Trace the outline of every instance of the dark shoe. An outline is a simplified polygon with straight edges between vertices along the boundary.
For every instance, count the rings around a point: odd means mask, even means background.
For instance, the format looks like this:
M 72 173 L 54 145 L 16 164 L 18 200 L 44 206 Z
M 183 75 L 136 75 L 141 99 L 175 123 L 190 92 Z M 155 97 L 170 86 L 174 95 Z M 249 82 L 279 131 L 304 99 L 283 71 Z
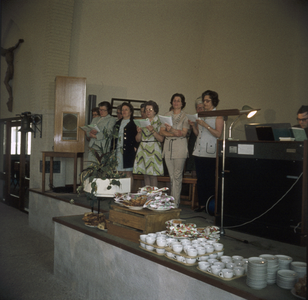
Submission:
M 199 207 L 193 211 L 197 212 L 201 212 L 206 210 L 206 207 Z

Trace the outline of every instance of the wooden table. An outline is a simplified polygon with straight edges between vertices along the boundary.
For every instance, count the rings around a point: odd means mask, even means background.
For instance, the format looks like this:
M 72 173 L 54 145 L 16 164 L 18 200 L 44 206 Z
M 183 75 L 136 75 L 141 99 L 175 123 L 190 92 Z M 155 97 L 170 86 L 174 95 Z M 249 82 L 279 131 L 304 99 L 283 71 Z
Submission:
M 83 167 L 83 152 L 61 152 L 47 151 L 43 151 L 42 154 L 42 192 L 45 192 L 45 175 L 46 169 L 45 165 L 46 157 L 50 157 L 50 177 L 49 181 L 51 187 L 53 184 L 53 158 L 56 157 L 69 158 L 73 158 L 74 160 L 74 172 L 73 189 L 73 193 L 76 193 L 77 187 L 77 159 L 80 158 L 80 168 L 82 171 Z

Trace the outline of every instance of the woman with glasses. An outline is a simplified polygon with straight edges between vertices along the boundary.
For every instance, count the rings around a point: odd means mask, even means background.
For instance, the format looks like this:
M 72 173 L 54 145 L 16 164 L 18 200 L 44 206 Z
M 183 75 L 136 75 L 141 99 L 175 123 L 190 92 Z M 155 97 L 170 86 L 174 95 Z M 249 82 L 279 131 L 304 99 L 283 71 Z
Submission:
M 150 100 L 145 103 L 145 112 L 147 117 L 151 124 L 144 128 L 137 127 L 136 141 L 140 143 L 135 159 L 133 173 L 138 174 L 144 174 L 144 179 L 145 185 L 153 186 L 157 186 L 157 176 L 164 176 L 162 153 L 162 148 L 161 144 L 165 138 L 159 133 L 161 123 L 157 115 L 159 110 L 158 106 L 156 102 Z
M 215 195 L 215 180 L 216 158 L 216 148 L 217 140 L 221 135 L 223 128 L 223 118 L 219 116 L 207 117 L 197 119 L 196 123 L 189 121 L 190 125 L 192 126 L 193 130 L 197 137 L 193 153 L 195 159 L 195 163 L 197 179 L 197 186 L 199 206 L 195 211 L 200 212 L 206 210 L 206 203 L 208 199 Z M 205 111 L 215 111 L 219 102 L 218 94 L 215 91 L 207 90 L 202 94 L 202 98 Z
M 171 187 L 171 195 L 174 197 L 176 205 L 179 206 L 180 202 L 180 198 L 182 186 L 183 171 L 186 159 L 188 156 L 187 140 L 186 136 L 189 128 L 188 119 L 186 115 L 182 109 L 186 106 L 185 98 L 183 94 L 175 93 L 171 98 L 170 105 L 171 103 L 171 108 L 169 112 L 164 115 L 171 116 L 172 120 L 172 126 L 166 123 L 161 126 L 160 130 L 160 134 L 165 137 L 163 153 L 168 170 L 170 179 Z
M 89 146 L 92 147 L 95 145 L 102 147 L 106 147 L 106 141 L 104 138 L 104 130 L 106 129 L 108 133 L 112 133 L 116 120 L 113 116 L 112 118 L 111 114 L 112 108 L 110 103 L 106 101 L 104 101 L 99 103 L 99 112 L 100 116 L 96 123 L 96 124 L 100 131 L 99 132 L 93 128 L 90 132 L 90 136 L 91 140 L 90 141 Z

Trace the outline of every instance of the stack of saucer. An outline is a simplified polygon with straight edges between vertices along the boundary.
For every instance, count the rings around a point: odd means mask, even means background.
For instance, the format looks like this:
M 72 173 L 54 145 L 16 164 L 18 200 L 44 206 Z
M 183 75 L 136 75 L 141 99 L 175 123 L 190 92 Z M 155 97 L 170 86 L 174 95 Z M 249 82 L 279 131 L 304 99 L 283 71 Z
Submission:
M 246 284 L 252 288 L 255 289 L 261 289 L 266 287 L 267 285 L 267 267 L 268 263 L 267 260 L 260 257 L 252 257 L 248 259 L 248 264 L 247 273 Z
M 276 281 L 276 276 L 277 272 L 279 269 L 279 262 L 277 257 L 273 255 L 268 254 L 267 254 L 260 255 L 261 258 L 266 259 L 268 263 L 267 268 L 267 284 L 269 284 L 270 285 L 275 283 Z
M 292 289 L 294 286 L 298 278 L 298 276 L 296 272 L 292 270 L 279 270 L 277 273 L 277 279 L 276 284 L 280 287 L 286 289 Z
M 284 270 L 284 269 L 288 270 L 290 269 L 290 265 L 293 260 L 292 257 L 284 255 L 274 255 L 278 258 L 279 266 L 279 270 Z
M 290 269 L 296 272 L 299 278 L 305 277 L 304 276 L 306 273 L 307 264 L 304 262 L 291 262 Z

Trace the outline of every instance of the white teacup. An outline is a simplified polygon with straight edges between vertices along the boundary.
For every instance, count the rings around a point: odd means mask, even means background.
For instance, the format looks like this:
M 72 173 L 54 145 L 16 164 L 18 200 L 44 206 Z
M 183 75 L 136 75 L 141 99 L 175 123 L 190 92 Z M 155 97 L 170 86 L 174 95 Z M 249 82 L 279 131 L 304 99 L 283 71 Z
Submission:
M 212 265 L 216 262 L 218 262 L 218 260 L 216 259 L 208 259 L 207 261 Z
M 219 251 L 221 252 L 217 252 L 218 259 L 219 258 L 221 258 L 223 256 L 224 252 L 225 251 Z
M 164 247 L 168 244 L 167 243 L 166 239 L 162 238 L 157 238 L 156 243 L 159 247 Z
M 210 259 L 215 258 L 215 259 L 219 256 L 215 253 L 211 254 L 209 256 Z
M 221 267 L 221 269 L 224 269 L 225 268 L 225 264 L 222 262 L 217 261 L 216 263 L 215 261 L 213 265 L 216 265 Z
M 190 245 L 185 245 L 183 246 L 183 250 L 187 255 L 187 250 L 190 248 L 194 249 L 194 247 Z
M 202 247 L 197 247 L 198 256 L 199 255 L 204 255 L 206 252 L 206 248 Z
M 231 269 L 233 269 L 236 265 L 236 264 L 232 262 L 228 262 L 227 264 L 226 262 L 226 268 Z
M 212 253 L 214 250 L 214 246 L 210 245 L 206 245 L 208 246 L 205 246 L 207 253 Z
M 186 258 L 186 263 L 189 264 L 194 264 L 196 262 L 196 258 Z
M 220 277 L 225 278 L 232 278 L 234 275 L 234 271 L 231 269 L 222 269 L 222 270 L 219 274 Z
M 140 243 L 141 247 L 144 248 L 145 248 L 145 244 L 141 242 Z
M 174 238 L 168 238 L 166 239 L 167 243 L 167 247 L 168 245 L 170 247 L 172 242 L 178 241 Z
M 209 256 L 205 255 L 201 255 L 203 256 L 199 256 L 198 259 L 197 257 L 198 261 L 207 261 L 209 258 Z
M 197 256 L 198 253 L 196 249 L 194 248 L 188 248 L 187 251 L 187 255 L 191 257 L 193 257 Z
M 156 248 L 156 252 L 159 254 L 164 254 L 165 252 L 165 248 Z
M 210 264 L 208 262 L 204 261 L 200 261 L 199 263 L 198 261 L 198 266 L 201 270 L 205 271 L 209 266 L 210 268 Z
M 205 238 L 197 238 L 197 239 L 200 243 L 205 242 L 208 240 Z
M 243 257 L 242 256 L 234 255 L 236 256 L 232 256 L 232 258 L 234 262 L 237 261 L 242 261 L 243 259 Z
M 184 257 L 180 255 L 176 255 L 176 260 L 180 262 L 182 262 L 186 261 L 185 257 Z
M 149 236 L 156 238 L 157 236 L 157 234 L 155 233 L 148 233 L 148 237 Z
M 146 249 L 150 251 L 153 251 L 154 249 L 154 247 L 150 245 L 145 245 Z
M 169 258 L 173 259 L 175 256 L 172 252 L 167 251 L 166 253 Z
M 221 267 L 216 265 L 212 265 L 211 268 L 212 274 L 217 275 L 222 271 L 222 268 Z
M 183 250 L 183 246 L 180 244 L 181 245 L 175 244 L 173 244 L 172 248 L 174 252 L 179 253 Z
M 173 241 L 172 243 L 171 241 L 171 247 L 175 246 L 173 245 L 178 245 L 182 246 L 182 244 L 181 243 L 177 241 Z
M 146 243 L 152 245 L 153 245 L 155 241 L 155 237 L 151 236 L 148 235 L 146 238 Z
M 211 245 L 212 245 L 217 241 L 215 240 L 207 240 L 207 243 Z
M 143 234 L 141 236 L 140 234 L 140 239 L 142 242 L 146 242 L 146 237 L 149 235 Z
M 215 251 L 221 251 L 223 248 L 223 244 L 219 243 L 215 243 L 213 244 Z
M 245 272 L 245 268 L 244 267 L 236 266 L 236 268 L 235 266 L 233 270 L 235 275 L 236 276 L 240 276 L 244 275 Z
M 246 263 L 243 261 L 235 261 L 236 266 L 244 267 Z

